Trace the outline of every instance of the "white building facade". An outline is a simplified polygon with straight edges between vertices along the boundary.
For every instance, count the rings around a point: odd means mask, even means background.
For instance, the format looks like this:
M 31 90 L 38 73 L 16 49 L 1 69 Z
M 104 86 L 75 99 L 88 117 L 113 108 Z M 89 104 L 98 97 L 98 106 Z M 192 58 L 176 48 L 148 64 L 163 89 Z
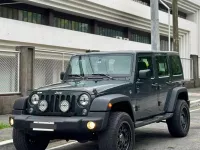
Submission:
M 87 50 L 91 50 L 112 51 L 116 50 L 120 51 L 127 50 L 151 50 L 151 18 L 149 0 L 20 0 L 16 1 L 8 0 L 2 0 L 0 4 L 0 68 L 1 72 L 0 77 L 4 80 L 0 80 L 0 85 L 5 85 L 0 87 L 0 93 L 15 92 L 19 92 L 19 70 L 19 56 L 14 47 L 26 45 L 36 47 L 35 81 L 33 86 L 38 87 L 47 84 L 55 83 L 59 81 L 59 73 L 66 68 L 67 63 L 72 53 L 83 53 Z M 191 68 L 192 62 L 190 58 L 191 55 L 198 55 L 200 58 L 200 0 L 179 0 L 179 26 L 180 54 L 183 64 L 185 79 L 189 80 L 193 78 Z M 169 50 L 168 45 L 168 16 L 167 9 L 160 3 L 159 17 L 160 27 L 161 50 Z M 162 0 L 168 5 L 171 7 L 171 0 Z M 5 5 L 1 5 L 6 2 L 14 4 Z M 171 26 L 171 42 L 173 32 Z M 172 15 L 170 23 L 172 24 Z

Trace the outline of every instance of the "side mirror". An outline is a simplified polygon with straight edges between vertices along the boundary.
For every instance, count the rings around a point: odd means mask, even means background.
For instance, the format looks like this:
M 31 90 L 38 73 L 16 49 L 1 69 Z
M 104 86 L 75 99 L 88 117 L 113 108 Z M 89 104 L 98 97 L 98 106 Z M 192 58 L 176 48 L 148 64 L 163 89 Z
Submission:
M 145 69 L 147 70 L 140 70 L 139 73 L 139 79 L 150 79 L 151 77 L 151 70 L 149 69 Z
M 65 72 L 61 72 L 60 75 L 60 80 L 63 80 L 64 78 Z

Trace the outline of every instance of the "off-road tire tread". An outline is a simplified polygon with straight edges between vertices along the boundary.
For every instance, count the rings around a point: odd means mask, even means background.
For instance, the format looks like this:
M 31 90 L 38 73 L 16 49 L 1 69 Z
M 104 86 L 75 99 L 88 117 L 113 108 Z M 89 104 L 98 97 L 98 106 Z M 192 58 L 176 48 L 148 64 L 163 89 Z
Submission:
M 44 138 L 42 142 L 40 143 L 42 144 L 37 145 L 33 147 L 32 145 L 30 148 L 30 145 L 28 145 L 26 137 L 26 134 L 24 132 L 17 129 L 13 128 L 13 142 L 16 149 L 17 150 L 37 150 L 35 149 L 40 150 L 45 150 L 47 147 L 49 143 L 49 140 L 45 139 Z
M 133 142 L 130 147 L 129 150 L 132 150 L 134 146 L 135 138 L 134 133 L 135 135 L 134 130 L 134 126 L 133 122 L 131 118 L 127 113 L 123 112 L 112 112 L 110 116 L 108 125 L 106 130 L 100 134 L 98 143 L 99 145 L 99 150 L 116 150 L 115 145 L 114 145 L 116 140 L 115 140 L 117 136 L 115 133 L 116 129 L 116 128 L 118 125 L 120 120 L 123 119 L 127 119 L 125 120 L 129 122 L 129 123 L 132 128 L 132 134 L 133 132 L 132 137 L 133 138 L 132 140 Z
M 168 129 L 170 133 L 173 137 L 183 137 L 187 136 L 189 130 L 190 124 L 190 116 L 189 107 L 185 100 L 180 100 L 180 98 L 177 102 L 177 104 L 174 112 L 173 117 L 172 117 L 168 119 L 167 120 Z M 181 126 L 180 123 L 180 113 L 182 106 L 183 108 L 185 104 L 186 109 L 187 107 L 189 118 L 188 131 L 186 131 L 186 132 L 181 129 L 183 128 L 179 126 Z

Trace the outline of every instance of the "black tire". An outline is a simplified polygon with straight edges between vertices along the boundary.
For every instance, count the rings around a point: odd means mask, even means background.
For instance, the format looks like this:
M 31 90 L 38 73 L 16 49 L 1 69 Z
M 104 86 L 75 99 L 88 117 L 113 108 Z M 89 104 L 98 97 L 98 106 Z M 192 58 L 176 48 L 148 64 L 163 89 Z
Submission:
M 48 145 L 50 140 L 49 140 L 45 138 L 37 137 L 33 137 L 25 133 L 24 132 L 17 129 L 13 128 L 13 142 L 16 149 L 17 150 L 44 150 L 46 149 Z
M 167 120 L 168 129 L 170 133 L 173 137 L 183 137 L 187 136 L 187 135 L 189 131 L 190 125 L 190 114 L 189 107 L 185 100 L 178 100 L 175 111 L 174 112 L 173 117 L 168 119 Z
M 127 113 L 121 112 L 113 112 L 110 117 L 109 120 L 109 122 L 106 130 L 99 135 L 98 143 L 99 145 L 99 150 L 133 150 L 134 145 L 135 141 L 135 133 L 134 126 L 133 122 L 131 118 Z M 122 145 L 124 145 L 124 149 L 122 146 Z M 121 148 L 118 147 L 120 147 L 121 145 Z M 126 146 L 127 144 L 127 148 Z

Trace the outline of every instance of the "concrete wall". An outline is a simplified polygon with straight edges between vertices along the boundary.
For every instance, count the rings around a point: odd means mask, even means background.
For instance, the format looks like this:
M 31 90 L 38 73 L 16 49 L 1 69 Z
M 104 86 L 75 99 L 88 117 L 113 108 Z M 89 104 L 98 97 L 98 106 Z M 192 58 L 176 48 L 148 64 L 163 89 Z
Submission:
M 0 115 L 6 114 L 10 114 L 12 111 L 13 105 L 16 99 L 17 100 L 20 96 L 20 94 L 13 94 L 11 95 L 0 95 Z

